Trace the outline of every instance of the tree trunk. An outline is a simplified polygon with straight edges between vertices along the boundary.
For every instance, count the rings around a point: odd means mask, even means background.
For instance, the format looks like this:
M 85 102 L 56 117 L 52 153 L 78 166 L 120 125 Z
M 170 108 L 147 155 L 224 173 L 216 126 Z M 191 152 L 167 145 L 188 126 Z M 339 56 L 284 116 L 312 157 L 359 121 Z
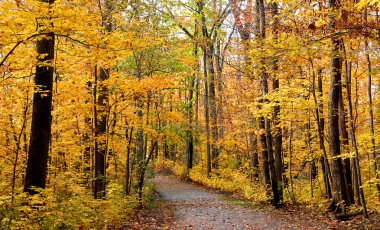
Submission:
M 90 186 L 90 183 L 89 183 L 91 175 L 91 152 L 92 144 L 90 141 L 90 137 L 93 131 L 92 126 L 93 119 L 89 117 L 85 117 L 86 130 L 83 134 L 82 138 L 82 142 L 84 146 L 83 157 L 83 163 L 82 169 L 85 176 L 84 177 L 87 183 L 87 186 Z M 92 93 L 93 87 L 91 81 L 88 81 L 87 84 L 88 93 L 93 96 L 93 91 Z M 85 105 L 89 103 L 89 101 L 85 101 Z
M 219 154 L 218 151 L 218 132 L 217 117 L 216 94 L 215 84 L 216 82 L 216 76 L 214 66 L 214 46 L 213 44 L 209 46 L 208 45 L 207 50 L 205 50 L 207 58 L 207 68 L 209 80 L 209 106 L 210 110 L 211 126 L 211 136 L 212 166 L 215 170 L 217 167 L 217 159 Z
M 342 94 L 341 93 L 339 104 L 339 123 L 341 139 L 341 150 L 343 154 L 348 154 L 350 150 L 349 151 L 348 130 L 347 132 L 346 117 L 347 115 L 344 107 Z M 352 186 L 352 176 L 351 169 L 350 158 L 344 157 L 342 161 L 344 169 L 344 176 L 347 194 L 348 200 L 350 202 L 346 205 L 354 204 L 355 203 L 353 191 Z
M 312 143 L 311 130 L 311 120 L 310 115 L 311 117 L 310 110 L 308 112 L 309 117 L 308 115 L 307 132 L 307 147 L 309 155 L 309 173 L 310 191 L 310 197 L 313 198 L 314 196 L 314 186 L 313 181 L 316 177 L 317 173 L 317 168 L 316 168 L 314 156 L 311 144 Z
M 321 99 L 318 103 L 316 92 L 315 85 L 316 76 L 313 62 L 310 57 L 309 61 L 311 65 L 312 69 L 312 93 L 315 106 L 315 112 L 317 123 L 319 142 L 320 149 L 322 150 L 323 154 L 320 158 L 320 162 L 323 174 L 326 195 L 330 198 L 332 198 L 330 182 L 332 177 L 329 163 L 327 159 L 327 153 L 324 140 L 324 127 L 323 106 L 323 102 L 321 98 L 323 94 L 322 69 L 318 69 L 318 86 L 317 84 L 318 92 L 318 97 Z
M 126 178 L 125 184 L 126 182 L 125 189 L 125 194 L 128 195 L 130 194 L 130 189 L 131 171 L 130 166 L 131 162 L 130 157 L 131 147 L 133 131 L 133 127 L 132 126 L 128 135 L 128 128 L 126 131 L 126 139 L 128 140 L 128 144 L 126 148 Z
M 266 138 L 265 127 L 265 119 L 264 117 L 260 117 L 259 120 L 259 127 L 260 131 L 259 137 L 261 145 L 261 152 L 262 168 L 261 170 L 263 178 L 263 182 L 267 192 L 267 194 L 269 194 L 270 186 L 271 186 L 270 175 L 268 159 L 268 150 Z
M 218 39 L 215 58 L 216 62 L 217 75 L 216 76 L 218 97 L 217 104 L 216 112 L 218 113 L 216 114 L 217 120 L 217 137 L 219 142 L 223 139 L 224 133 L 225 127 L 224 129 L 223 110 L 223 84 L 222 77 L 224 58 L 224 51 L 222 51 L 222 47 L 220 40 L 217 38 L 215 39 Z M 218 142 L 216 147 L 217 149 L 217 156 L 221 153 L 223 149 L 223 145 L 219 143 Z
M 261 115 L 258 120 L 259 120 L 259 137 L 261 145 L 262 170 L 263 180 L 267 195 L 269 195 L 271 185 L 269 164 L 268 159 L 269 161 L 268 150 L 266 133 L 265 118 Z M 256 5 L 257 15 L 256 22 L 258 23 L 257 34 L 260 36 L 261 46 L 265 37 L 265 23 L 264 0 L 257 0 Z M 260 78 L 263 96 L 267 93 L 263 91 L 265 88 L 264 84 L 267 84 L 266 75 L 264 68 L 262 68 L 261 79 Z M 264 99 L 260 99 L 260 103 L 264 103 Z M 261 109 L 261 106 L 258 108 Z
M 258 143 L 257 142 L 257 138 L 254 132 L 249 132 L 248 135 L 248 143 L 249 153 L 251 160 L 251 169 L 252 171 L 251 175 L 252 175 L 251 179 L 252 183 L 254 181 L 258 181 L 259 177 L 259 160 L 258 156 L 257 147 Z M 253 121 L 252 123 L 254 123 Z
M 275 165 L 276 173 L 278 188 L 279 195 L 281 201 L 283 198 L 283 186 L 282 177 L 283 173 L 282 154 L 282 132 L 280 124 L 280 120 L 279 116 L 280 112 L 280 106 L 278 100 L 277 103 L 274 107 L 273 122 L 275 127 L 274 128 L 274 143 L 275 161 Z M 276 3 L 272 3 L 272 11 L 273 29 L 273 33 L 276 37 L 278 33 L 278 26 L 279 22 L 278 17 L 278 7 Z M 275 73 L 278 71 L 278 63 L 277 65 L 278 60 L 274 58 L 273 65 L 273 69 L 274 73 L 273 80 L 273 90 L 278 92 L 279 88 L 279 80 Z
M 152 158 L 153 154 L 154 151 L 158 144 L 157 141 L 155 141 L 151 148 L 151 150 L 149 153 L 149 154 L 146 159 L 143 160 L 141 164 L 138 176 L 139 176 L 138 181 L 138 199 L 139 207 L 142 208 L 143 206 L 142 202 L 143 188 L 145 176 L 145 172 L 151 158 Z
M 108 148 L 107 137 L 107 124 L 109 109 L 108 111 L 107 107 L 109 103 L 108 94 L 108 88 L 105 82 L 109 79 L 110 69 L 100 66 L 99 71 L 99 81 L 95 85 L 99 91 L 99 95 L 97 95 L 96 105 L 96 116 L 99 116 L 99 120 L 96 118 L 94 123 L 95 127 L 95 160 L 94 172 L 95 176 L 94 183 L 94 198 L 96 199 L 105 197 L 106 179 L 106 160 Z M 106 32 L 112 32 L 112 27 L 111 18 L 112 4 L 110 3 L 114 0 L 105 0 L 105 8 L 107 12 L 103 15 L 102 22 Z M 95 80 L 97 77 L 95 75 Z
M 348 61 L 346 57 L 346 65 L 345 84 L 347 91 L 348 111 L 349 119 L 349 123 L 351 138 L 351 144 L 355 152 L 355 156 L 356 157 L 352 158 L 353 165 L 355 190 L 358 197 L 359 197 L 358 202 L 358 204 L 361 204 L 363 209 L 364 216 L 367 218 L 368 216 L 365 198 L 362 186 L 362 182 L 359 161 L 360 163 L 359 153 L 356 141 L 356 130 L 355 125 L 356 121 L 354 117 L 353 116 L 353 110 L 351 92 L 351 61 Z
M 199 68 L 198 61 L 194 66 L 195 75 L 190 78 L 189 98 L 188 101 L 188 113 L 187 113 L 189 125 L 187 133 L 187 168 L 188 170 L 192 169 L 193 165 L 194 157 L 194 138 L 193 134 L 194 130 L 194 126 L 193 122 L 194 118 L 194 111 L 193 106 L 195 82 L 196 79 L 198 74 Z M 198 45 L 194 45 L 194 56 L 197 60 L 198 58 Z
M 289 167 L 288 165 L 289 170 L 289 174 L 290 192 L 290 196 L 293 203 L 294 205 L 296 202 L 294 191 L 293 179 L 292 170 L 292 166 L 293 148 L 292 141 L 293 137 L 293 133 L 292 120 L 290 120 L 289 135 L 288 152 L 289 150 Z
M 208 88 L 209 90 L 208 83 L 208 78 L 207 71 L 204 71 L 205 96 L 204 101 L 205 116 L 206 128 L 205 126 L 206 132 L 206 146 L 207 150 L 206 154 L 207 160 L 206 159 L 207 169 L 207 176 L 210 177 L 211 177 L 211 160 L 212 162 L 211 154 L 210 135 L 210 126 L 209 105 L 209 101 Z M 203 57 L 204 68 L 205 67 L 207 66 L 207 56 L 204 52 Z
M 210 141 L 211 137 L 210 130 L 210 112 L 212 103 L 210 98 L 211 98 L 209 90 L 211 89 L 210 84 L 209 76 L 213 73 L 214 69 L 213 68 L 213 64 L 208 63 L 210 62 L 213 63 L 213 53 L 210 54 L 209 46 L 202 46 L 203 56 L 203 60 L 204 82 L 205 90 L 204 95 L 205 93 L 204 102 L 205 111 L 206 135 L 206 144 L 207 150 L 206 154 L 207 160 L 206 159 L 207 169 L 207 175 L 210 179 L 211 175 L 212 158 L 211 151 L 211 145 Z M 202 24 L 202 38 L 209 40 L 206 25 L 206 20 L 204 10 L 204 4 L 205 4 L 203 0 L 198 1 L 198 8 L 201 15 Z M 208 59 L 211 57 L 211 60 Z M 215 91 L 215 86 L 214 89 Z
M 378 199 L 380 200 L 380 192 L 379 175 L 378 168 L 376 144 L 375 139 L 374 117 L 373 110 L 372 89 L 372 64 L 370 59 L 368 42 L 366 39 L 365 44 L 365 54 L 367 62 L 368 83 L 367 90 L 369 109 L 369 114 L 370 118 L 369 122 L 370 124 L 371 146 L 371 152 L 373 164 L 373 170 L 375 175 L 376 181 L 376 187 Z
M 105 140 L 102 140 L 107 132 L 107 115 L 108 95 L 108 91 L 107 87 L 104 82 L 109 78 L 109 70 L 102 67 L 100 67 L 99 81 L 97 81 L 97 76 L 95 76 L 95 82 L 96 86 L 99 91 L 99 95 L 96 95 L 96 89 L 95 92 L 95 99 L 97 96 L 96 112 L 96 116 L 99 117 L 99 121 L 96 117 L 95 122 L 95 164 L 94 197 L 96 199 L 105 197 L 106 177 L 106 165 L 107 145 Z
M 278 184 L 277 177 L 274 160 L 273 151 L 273 140 L 271 132 L 271 123 L 269 118 L 265 117 L 260 117 L 260 129 L 266 133 L 261 135 L 261 140 L 263 147 L 263 163 L 267 158 L 269 167 L 270 175 L 268 179 L 270 179 L 270 186 L 272 190 L 273 198 L 273 203 L 276 207 L 280 202 L 280 195 L 278 189 Z M 262 49 L 263 49 L 263 43 L 266 37 L 265 30 L 266 25 L 265 16 L 265 12 L 264 1 L 260 0 L 260 37 Z M 268 75 L 265 65 L 264 60 L 262 60 L 261 77 L 261 81 L 262 93 L 263 97 L 269 93 L 268 80 Z M 263 104 L 268 102 L 266 99 L 262 99 Z M 265 171 L 265 177 L 268 177 L 268 173 Z M 266 142 L 266 148 L 264 143 L 264 142 Z M 267 170 L 266 166 L 264 170 Z
M 48 160 L 49 146 L 51 134 L 51 129 L 52 117 L 51 113 L 52 107 L 52 91 L 54 67 L 52 66 L 54 57 L 54 50 L 55 34 L 52 32 L 47 32 L 49 33 L 42 38 L 37 39 L 36 43 L 38 56 L 38 62 L 36 67 L 35 82 L 36 88 L 33 97 L 33 105 L 31 131 L 29 150 L 24 187 L 24 191 L 34 195 L 37 192 L 31 187 L 41 188 L 45 188 L 46 183 Z M 42 0 L 42 2 L 52 4 L 54 0 Z M 44 25 L 37 25 L 40 27 Z
M 341 157 L 340 144 L 341 144 L 339 132 L 339 102 L 341 94 L 341 73 L 342 63 L 339 51 L 340 43 L 338 37 L 332 37 L 332 42 L 333 46 L 331 56 L 332 59 L 331 64 L 331 83 L 329 95 L 329 121 L 328 125 L 329 131 L 329 139 L 330 155 L 333 157 L 332 162 L 332 177 L 333 199 L 330 209 L 334 211 L 344 212 L 345 206 L 349 204 L 346 187 L 345 180 L 343 165 Z M 333 0 L 331 0 L 331 2 L 336 2 Z
M 142 163 L 140 162 L 145 159 L 144 144 L 144 133 L 142 125 L 143 121 L 143 107 L 144 107 L 143 103 L 140 98 L 136 100 L 136 114 L 139 119 L 140 124 L 141 124 L 136 131 L 135 142 L 136 149 L 135 147 L 138 164 Z

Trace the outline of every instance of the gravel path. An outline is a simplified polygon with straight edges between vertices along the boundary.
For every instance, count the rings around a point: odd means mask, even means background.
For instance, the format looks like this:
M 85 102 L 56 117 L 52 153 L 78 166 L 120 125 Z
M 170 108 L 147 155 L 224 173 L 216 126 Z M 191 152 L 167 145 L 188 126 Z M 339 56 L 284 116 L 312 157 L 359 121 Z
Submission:
M 198 187 L 194 185 L 182 182 L 172 176 L 160 175 L 156 175 L 152 181 L 155 185 L 158 193 L 172 208 L 174 213 L 174 218 L 173 225 L 169 229 L 215 229 L 219 230 L 226 229 L 326 229 L 325 225 L 317 223 L 310 223 L 310 220 L 306 220 L 306 223 L 302 223 L 299 216 L 295 216 L 293 222 L 291 219 L 277 215 L 271 212 L 246 207 L 229 202 L 224 200 L 214 192 Z

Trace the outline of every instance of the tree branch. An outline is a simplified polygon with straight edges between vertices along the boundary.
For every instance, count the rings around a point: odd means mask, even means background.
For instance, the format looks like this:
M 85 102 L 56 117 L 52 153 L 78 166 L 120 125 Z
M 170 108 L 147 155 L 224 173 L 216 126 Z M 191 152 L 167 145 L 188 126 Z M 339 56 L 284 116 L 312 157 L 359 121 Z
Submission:
M 194 39 L 194 35 L 189 32 L 189 30 L 188 30 L 183 26 L 179 23 L 176 22 L 177 25 L 189 38 Z M 167 6 L 165 6 L 166 9 L 172 19 L 174 20 L 175 18 L 174 14 L 173 14 Z
M 12 49 L 8 52 L 0 63 L 0 68 L 8 58 L 14 51 L 19 45 L 35 37 L 41 35 L 45 35 L 40 33 L 38 34 L 34 34 L 28 37 L 24 40 L 18 41 Z

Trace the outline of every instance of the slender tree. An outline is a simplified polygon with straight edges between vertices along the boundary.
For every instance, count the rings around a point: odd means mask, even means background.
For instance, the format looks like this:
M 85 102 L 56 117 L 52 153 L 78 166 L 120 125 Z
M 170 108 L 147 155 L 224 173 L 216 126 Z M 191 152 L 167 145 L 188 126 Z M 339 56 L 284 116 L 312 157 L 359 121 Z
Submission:
M 377 153 L 377 148 L 375 139 L 375 135 L 374 116 L 373 110 L 372 87 L 372 65 L 369 52 L 369 44 L 367 38 L 364 43 L 365 47 L 365 55 L 367 63 L 367 72 L 368 78 L 367 93 L 368 97 L 369 113 L 370 133 L 371 137 L 371 154 L 373 162 L 373 170 L 375 175 L 376 181 L 376 187 L 378 199 L 380 200 L 380 191 L 379 174 L 378 170 Z M 366 7 L 364 13 L 365 21 L 367 21 L 367 9 Z
M 281 201 L 283 198 L 283 186 L 282 177 L 283 173 L 282 144 L 282 130 L 280 124 L 280 113 L 281 109 L 278 101 L 274 107 L 273 121 L 274 125 L 274 148 L 275 162 L 276 176 L 279 195 Z M 278 18 L 278 8 L 277 3 L 273 2 L 272 7 L 273 33 L 275 37 L 278 36 L 279 19 Z M 280 82 L 278 77 L 275 75 L 278 70 L 278 60 L 276 57 L 273 61 L 273 71 L 274 73 L 272 82 L 274 91 L 279 91 L 280 86 Z
M 276 207 L 280 202 L 280 196 L 278 188 L 278 184 L 276 171 L 273 150 L 273 139 L 271 131 L 271 120 L 267 117 L 260 117 L 260 128 L 262 133 L 260 138 L 262 145 L 263 170 L 264 176 L 264 180 L 267 186 L 271 187 L 272 192 L 273 196 L 273 203 Z M 263 0 L 259 0 L 260 20 L 260 35 L 261 49 L 263 49 L 263 44 L 266 37 L 266 29 L 265 8 Z M 269 76 L 268 72 L 267 72 L 264 60 L 261 60 L 261 78 L 262 96 L 265 97 L 269 92 L 268 80 Z M 266 98 L 261 99 L 262 103 L 267 103 L 268 101 Z M 268 164 L 268 166 L 265 165 Z
M 95 87 L 97 87 L 98 94 L 97 96 L 95 91 L 94 101 L 96 99 L 96 114 L 93 115 L 97 117 L 94 122 L 95 130 L 95 156 L 94 177 L 95 177 L 93 190 L 94 198 L 101 198 L 105 197 L 106 179 L 106 160 L 108 149 L 106 135 L 107 137 L 108 126 L 107 128 L 108 115 L 109 109 L 108 111 L 107 107 L 109 103 L 109 98 L 108 88 L 106 84 L 106 80 L 109 79 L 110 73 L 110 69 L 100 66 L 99 71 L 99 76 L 94 76 L 98 83 L 95 83 Z M 112 31 L 112 20 L 111 16 L 113 7 L 113 3 L 112 0 L 105 0 L 105 7 L 106 11 L 103 16 L 102 21 L 105 33 Z

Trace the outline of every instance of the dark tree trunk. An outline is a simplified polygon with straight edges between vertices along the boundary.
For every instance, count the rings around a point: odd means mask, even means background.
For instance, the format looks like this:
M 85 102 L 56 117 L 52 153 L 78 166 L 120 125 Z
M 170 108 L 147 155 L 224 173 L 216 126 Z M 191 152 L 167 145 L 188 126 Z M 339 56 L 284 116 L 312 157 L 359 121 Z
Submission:
M 143 160 L 145 159 L 144 144 L 144 132 L 142 127 L 140 125 L 136 131 L 135 143 L 136 149 L 136 154 L 138 162 L 139 163 Z M 139 119 L 140 124 L 142 125 L 143 121 L 143 102 L 139 99 L 137 99 L 136 105 L 137 109 L 136 114 Z
M 329 163 L 327 159 L 327 153 L 324 140 L 324 123 L 325 125 L 323 114 L 323 102 L 321 98 L 323 92 L 322 69 L 318 69 L 317 75 L 318 75 L 317 83 L 318 93 L 318 97 L 321 99 L 318 101 L 316 93 L 316 88 L 315 86 L 316 76 L 313 62 L 310 57 L 309 61 L 311 65 L 312 69 L 312 93 L 314 101 L 315 107 L 315 116 L 316 114 L 318 132 L 319 142 L 320 149 L 322 150 L 323 154 L 320 158 L 320 162 L 323 174 L 326 195 L 330 198 L 332 198 L 331 188 L 330 181 L 332 177 Z
M 341 78 L 342 62 L 339 51 L 340 43 L 338 38 L 334 36 L 332 40 L 333 47 L 331 57 L 332 58 L 331 65 L 331 83 L 329 97 L 329 121 L 328 125 L 329 129 L 329 140 L 330 154 L 333 158 L 331 167 L 332 175 L 333 201 L 331 206 L 331 210 L 335 210 L 339 212 L 344 212 L 345 206 L 349 204 L 346 187 L 345 181 L 344 170 L 341 155 L 340 147 L 341 143 L 339 129 L 339 102 L 341 94 Z M 330 1 L 335 2 L 334 0 Z
M 248 142 L 249 154 L 251 159 L 251 163 L 252 175 L 251 181 L 258 181 L 259 177 L 259 161 L 257 149 L 257 145 L 258 145 L 256 136 L 253 132 L 249 132 L 248 135 Z
M 126 139 L 128 140 L 128 144 L 126 150 L 126 173 L 125 184 L 126 182 L 125 189 L 125 194 L 128 195 L 130 194 L 130 190 L 131 172 L 131 166 L 130 168 L 131 160 L 130 156 L 132 140 L 133 131 L 133 127 L 132 126 L 128 135 L 128 128 L 126 131 Z
M 364 215 L 367 219 L 368 216 L 365 198 L 362 186 L 362 182 L 360 168 L 360 164 L 359 153 L 358 148 L 356 142 L 356 130 L 355 125 L 356 121 L 353 115 L 353 110 L 351 92 L 351 61 L 348 61 L 346 57 L 346 63 L 345 61 L 346 66 L 345 83 L 347 91 L 348 111 L 349 119 L 349 123 L 351 138 L 351 144 L 354 149 L 355 153 L 355 157 L 353 158 L 352 158 L 354 177 L 355 191 L 358 197 L 358 204 L 362 205 Z
M 267 194 L 268 196 L 270 189 L 271 185 L 269 163 L 267 140 L 266 133 L 265 119 L 262 115 L 259 119 L 259 137 L 261 145 L 262 170 L 263 180 Z M 264 1 L 262 0 L 256 0 L 256 6 L 257 16 L 256 21 L 258 25 L 257 28 L 257 33 L 259 36 L 262 44 L 265 37 L 265 22 Z M 264 67 L 262 68 L 261 79 L 260 79 L 262 87 L 263 95 L 267 94 L 264 89 L 267 88 L 267 78 Z M 260 103 L 265 103 L 264 99 L 260 99 Z M 266 83 L 266 87 L 265 86 Z
M 145 159 L 140 163 L 140 167 L 138 177 L 138 199 L 139 207 L 142 208 L 143 206 L 142 199 L 143 193 L 143 189 L 145 174 L 146 169 L 149 163 L 149 162 L 153 155 L 153 153 L 158 144 L 157 141 L 155 141 L 152 146 L 150 151 L 146 159 Z
M 163 154 L 165 159 L 169 159 L 169 154 L 167 141 L 167 137 L 165 135 L 164 139 L 164 143 Z
M 214 45 L 207 46 L 207 50 L 203 50 L 206 52 L 207 60 L 207 68 L 209 79 L 209 103 L 211 126 L 211 144 L 212 166 L 215 170 L 217 167 L 217 159 L 219 154 L 218 143 L 218 130 L 216 100 L 216 88 L 215 90 L 216 76 L 214 66 Z
M 96 110 L 94 115 L 95 135 L 95 145 L 94 174 L 94 191 L 93 191 L 95 199 L 105 197 L 106 181 L 106 160 L 108 148 L 107 143 L 107 138 L 103 138 L 107 135 L 107 124 L 109 109 L 108 111 L 107 107 L 109 103 L 108 94 L 108 88 L 105 81 L 109 79 L 110 69 L 100 66 L 99 71 L 99 80 L 95 85 L 99 92 L 96 96 L 96 90 L 94 90 L 94 98 L 96 101 Z M 106 0 L 105 3 L 106 14 L 103 15 L 102 22 L 106 32 L 111 32 L 112 30 L 111 15 L 112 7 L 113 9 L 112 2 L 114 0 Z M 98 76 L 95 76 L 96 81 Z M 99 120 L 96 118 L 99 117 Z
M 339 108 L 339 122 L 341 137 L 341 148 L 342 152 L 348 154 L 349 152 L 349 147 L 348 134 L 346 122 L 346 117 L 347 115 L 344 107 L 342 93 L 340 97 Z M 352 184 L 352 176 L 351 169 L 350 158 L 345 157 L 342 161 L 344 169 L 344 176 L 348 200 L 350 202 L 346 205 L 354 204 L 355 203 Z
M 339 129 L 339 103 L 341 99 L 342 81 L 341 83 L 342 65 L 342 60 L 340 52 L 341 43 L 340 39 L 336 34 L 331 37 L 332 48 L 331 57 L 331 83 L 329 95 L 329 121 L 328 125 L 329 131 L 329 140 L 330 154 L 333 158 L 331 168 L 332 174 L 332 178 L 333 200 L 331 204 L 330 209 L 337 212 L 344 213 L 346 205 L 350 204 L 347 194 L 347 187 L 345 181 L 344 168 L 342 160 L 340 147 L 341 143 Z M 329 17 L 329 28 L 330 32 L 335 32 L 336 17 L 331 13 Z M 334 12 L 340 9 L 339 1 L 335 0 L 329 0 L 330 9 Z
M 82 142 L 85 147 L 84 146 L 82 169 L 83 169 L 84 177 L 86 184 L 90 187 L 91 168 L 91 154 L 92 142 L 90 141 L 90 137 L 93 133 L 92 124 L 93 120 L 89 117 L 86 117 L 84 122 L 87 128 L 82 137 Z M 92 96 L 92 92 L 93 86 L 91 80 L 87 82 L 88 93 Z M 85 101 L 85 104 L 87 104 L 91 101 Z
M 263 170 L 264 168 L 264 162 L 267 158 L 269 167 L 270 174 L 269 178 L 267 172 L 264 172 L 265 177 L 270 180 L 271 189 L 272 189 L 273 198 L 272 202 L 276 207 L 280 202 L 280 195 L 278 189 L 278 184 L 273 153 L 273 140 L 271 132 L 271 123 L 269 118 L 265 117 L 260 117 L 260 127 L 261 131 L 259 132 L 263 132 L 266 134 L 261 134 L 260 138 L 262 143 L 263 149 Z M 263 43 L 266 37 L 265 30 L 266 25 L 264 1 L 260 0 L 259 2 L 260 14 L 260 37 L 262 49 L 263 49 Z M 266 70 L 264 60 L 262 60 L 261 77 L 261 83 L 263 97 L 269 93 L 268 80 L 268 74 Z M 261 102 L 266 103 L 269 102 L 265 99 Z M 266 142 L 266 148 L 264 143 L 264 142 Z M 267 170 L 266 166 L 264 170 Z
M 198 61 L 194 66 L 194 70 L 195 72 L 194 76 L 191 77 L 190 82 L 189 96 L 188 103 L 188 113 L 187 113 L 189 125 L 187 133 L 187 170 L 192 169 L 193 165 L 194 157 L 194 134 L 193 136 L 194 130 L 194 113 L 193 102 L 195 86 L 195 82 L 198 75 L 199 67 Z M 197 60 L 198 58 L 198 45 L 195 45 L 194 50 L 194 56 Z
M 261 154 L 262 166 L 261 164 L 262 169 L 261 170 L 263 178 L 263 182 L 266 188 L 267 194 L 269 194 L 270 186 L 271 185 L 270 176 L 269 166 L 268 159 L 268 150 L 266 137 L 265 128 L 265 119 L 264 117 L 260 117 L 259 120 L 259 126 L 260 132 L 259 137 L 261 145 Z
M 340 132 L 342 141 L 341 150 L 342 148 L 344 154 L 348 154 L 350 153 L 349 142 L 349 134 L 347 130 L 347 112 L 344 105 L 342 89 L 341 92 L 339 104 L 339 120 Z M 348 202 L 350 203 L 346 205 L 355 204 L 352 177 L 350 158 L 346 157 L 343 160 L 344 171 L 346 188 L 347 192 Z M 342 55 L 345 55 L 345 49 L 344 40 L 340 38 L 340 43 L 341 47 Z M 342 84 L 342 88 L 347 88 L 346 86 L 347 82 L 345 80 Z M 347 75 L 347 69 L 346 67 L 345 75 Z
M 202 21 L 202 37 L 207 41 L 206 45 L 202 45 L 202 50 L 205 55 L 206 60 L 205 63 L 205 67 L 204 71 L 207 72 L 208 94 L 205 96 L 208 97 L 208 107 L 209 113 L 209 118 L 211 121 L 209 125 L 211 130 L 210 141 L 211 159 L 213 168 L 217 168 L 218 146 L 218 131 L 217 118 L 216 95 L 216 90 L 215 86 L 216 80 L 216 76 L 214 64 L 214 42 L 212 39 L 212 34 L 209 34 L 206 24 L 206 19 L 204 9 L 204 1 L 199 1 L 199 12 L 201 13 Z
M 379 178 L 377 153 L 377 148 L 375 138 L 374 117 L 373 110 L 372 89 L 372 65 L 369 53 L 369 46 L 368 41 L 365 41 L 365 50 L 367 63 L 368 83 L 367 90 L 369 109 L 369 114 L 370 118 L 369 122 L 370 124 L 371 146 L 371 152 L 373 163 L 373 170 L 375 175 L 376 183 L 375 182 L 377 193 L 378 198 L 380 201 L 380 187 Z
M 52 91 L 54 67 L 52 66 L 54 57 L 54 49 L 55 35 L 53 32 L 49 32 L 45 37 L 38 39 L 36 43 L 38 56 L 38 62 L 36 67 L 35 84 L 36 88 L 33 97 L 33 106 L 31 130 L 30 142 L 28 154 L 28 159 L 24 187 L 24 191 L 33 194 L 37 192 L 31 188 L 33 187 L 40 188 L 45 188 L 46 184 L 48 160 L 49 146 L 51 134 L 51 129 L 52 117 L 51 113 L 52 107 Z M 52 4 L 54 0 L 44 0 L 44 2 Z
M 219 142 L 223 139 L 224 135 L 225 127 L 224 128 L 223 107 L 223 82 L 222 75 L 224 63 L 224 49 L 228 46 L 228 42 L 226 45 L 223 50 L 222 48 L 221 41 L 217 38 L 215 39 L 218 39 L 217 44 L 217 46 L 215 58 L 217 73 L 217 79 L 216 77 L 217 85 L 217 90 L 218 94 L 217 101 L 217 126 L 218 124 L 217 131 L 217 137 Z M 218 142 L 216 147 L 217 149 L 217 155 L 219 155 L 223 150 L 223 144 Z M 215 36 L 216 38 L 216 33 Z
M 279 116 L 280 112 L 280 105 L 278 104 L 274 107 L 273 121 L 275 126 L 274 129 L 274 142 L 275 164 L 276 174 L 277 180 L 279 196 L 281 201 L 283 198 L 283 186 L 282 177 L 283 173 L 282 154 L 282 131 L 280 125 L 280 120 Z M 272 3 L 272 12 L 273 28 L 273 32 L 277 37 L 278 31 L 278 23 L 279 25 L 278 16 L 278 7 L 276 3 Z M 274 58 L 273 65 L 273 69 L 274 73 L 273 80 L 273 90 L 278 92 L 280 86 L 278 77 L 275 75 L 278 70 L 278 63 L 277 65 L 278 60 Z M 276 103 L 279 103 L 278 100 Z
M 95 90 L 95 98 L 97 97 L 96 111 L 95 126 L 95 164 L 94 171 L 95 175 L 94 186 L 94 199 L 105 197 L 106 177 L 106 165 L 107 145 L 105 140 L 99 140 L 99 138 L 104 139 L 103 136 L 105 136 L 107 132 L 107 117 L 108 93 L 108 89 L 104 82 L 109 78 L 109 70 L 104 68 L 100 67 L 99 81 L 97 80 L 97 76 L 95 76 L 95 87 L 98 89 L 99 93 L 97 96 L 97 90 Z M 99 116 L 99 120 L 97 119 Z
M 271 132 L 271 126 L 270 119 L 266 118 L 265 119 L 265 128 L 267 145 L 268 153 L 268 161 L 270 169 L 271 186 L 273 195 L 273 204 L 277 207 L 280 203 L 281 199 L 279 191 L 279 185 L 278 183 L 276 171 L 275 164 L 273 149 L 273 140 Z
M 207 160 L 206 158 L 207 170 L 207 176 L 210 177 L 211 177 L 211 170 L 212 162 L 211 164 L 212 159 L 211 154 L 210 135 L 210 127 L 209 104 L 209 97 L 208 90 L 209 92 L 208 82 L 208 78 L 207 71 L 204 71 L 204 75 L 205 93 L 204 103 L 205 107 L 205 122 L 206 128 L 205 126 L 206 132 L 206 146 L 207 150 L 206 154 Z M 204 67 L 208 66 L 207 65 L 207 56 L 204 52 L 203 59 Z
M 205 117 L 206 141 L 206 146 L 207 150 L 206 154 L 207 174 L 208 177 L 211 177 L 212 155 L 211 157 L 211 145 L 210 138 L 211 140 L 210 123 L 210 97 L 209 92 L 210 88 L 209 73 L 208 69 L 210 65 L 209 62 L 210 62 L 209 57 L 210 55 L 208 49 L 207 51 L 207 46 L 202 46 L 203 56 L 203 61 L 204 83 L 204 96 Z M 201 16 L 202 37 L 207 40 L 209 39 L 206 26 L 206 20 L 204 10 L 204 4 L 205 4 L 203 0 L 197 2 L 199 11 L 198 9 Z M 213 70 L 213 66 L 212 66 L 211 70 L 212 72 Z M 211 53 L 211 57 L 212 59 L 212 55 Z
M 322 169 L 325 187 L 325 191 L 328 197 L 332 199 L 331 186 L 330 181 L 332 180 L 329 162 L 328 162 L 325 144 L 324 135 L 325 125 L 325 121 L 323 115 L 323 102 L 322 100 L 319 102 L 317 102 L 318 106 L 316 111 L 318 122 L 318 132 L 320 147 L 323 151 L 323 155 L 320 159 L 320 161 Z M 318 92 L 320 99 L 323 94 L 322 69 L 318 69 Z

